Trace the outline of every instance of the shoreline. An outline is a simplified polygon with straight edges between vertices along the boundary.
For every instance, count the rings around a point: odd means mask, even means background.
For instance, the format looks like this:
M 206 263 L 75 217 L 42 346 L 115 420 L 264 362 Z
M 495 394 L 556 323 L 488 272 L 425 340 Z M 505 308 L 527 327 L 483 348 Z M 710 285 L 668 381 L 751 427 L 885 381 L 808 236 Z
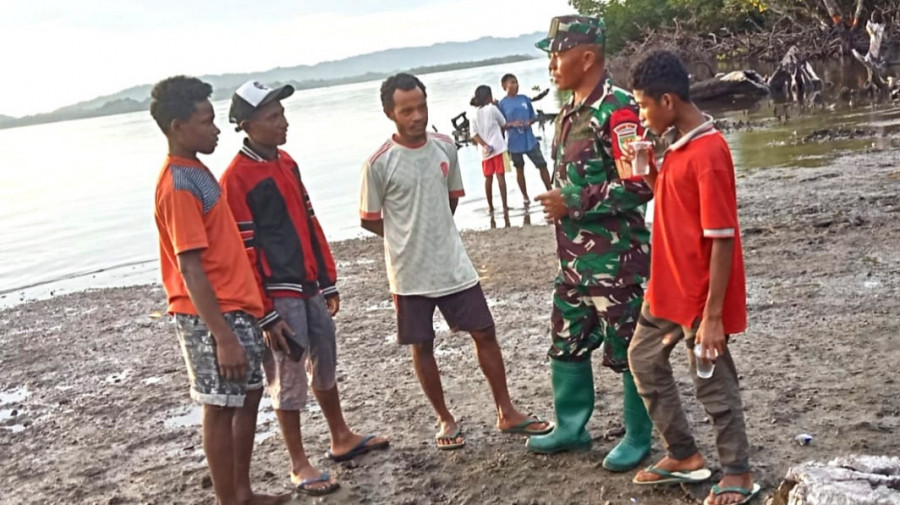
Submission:
M 900 165 L 891 149 L 843 156 L 820 168 L 778 168 L 738 173 L 738 193 L 748 288 L 749 330 L 731 341 L 740 377 L 754 473 L 770 496 L 790 466 L 809 460 L 828 460 L 845 454 L 897 454 L 900 449 L 900 399 L 897 395 L 896 363 L 900 361 L 896 319 L 900 304 Z M 151 285 L 86 291 L 0 310 L 0 448 L 11 456 L 0 460 L 5 487 L 0 503 L 31 504 L 55 503 L 178 504 L 211 503 L 197 425 L 193 424 L 183 362 L 167 317 L 161 287 Z M 681 488 L 638 488 L 630 483 L 633 473 L 613 474 L 600 469 L 600 461 L 615 444 L 621 421 L 621 386 L 617 376 L 595 364 L 596 409 L 588 427 L 595 439 L 592 451 L 546 457 L 525 453 L 524 438 L 497 433 L 490 396 L 466 335 L 452 335 L 438 315 L 436 349 L 448 403 L 463 424 L 467 448 L 448 454 L 433 449 L 434 417 L 412 369 L 408 349 L 397 346 L 380 240 L 374 237 L 333 243 L 343 307 L 337 318 L 339 350 L 338 377 L 346 418 L 353 429 L 390 436 L 392 447 L 344 464 L 331 464 L 322 455 L 329 441 L 324 420 L 312 401 L 304 417 L 304 443 L 315 465 L 334 474 L 343 489 L 317 503 L 496 504 L 625 504 L 669 505 L 686 499 Z M 555 270 L 553 234 L 545 225 L 462 233 L 492 310 L 506 363 L 511 394 L 523 411 L 553 418 L 547 358 L 550 297 Z M 283 489 L 289 460 L 270 411 L 263 408 L 252 474 L 258 490 Z M 672 359 L 686 411 L 712 470 L 719 471 L 707 415 L 694 399 L 684 353 L 678 350 Z M 801 432 L 814 435 L 810 446 L 798 446 L 792 439 Z M 664 454 L 657 435 L 648 465 Z M 708 484 L 686 488 L 696 498 L 708 493 Z

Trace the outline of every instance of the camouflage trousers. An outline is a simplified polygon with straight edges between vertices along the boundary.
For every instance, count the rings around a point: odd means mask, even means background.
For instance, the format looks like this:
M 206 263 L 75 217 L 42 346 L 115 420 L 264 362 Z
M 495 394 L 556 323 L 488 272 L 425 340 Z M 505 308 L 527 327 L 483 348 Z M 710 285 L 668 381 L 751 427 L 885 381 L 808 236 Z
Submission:
M 241 311 L 223 313 L 224 318 L 246 352 L 249 363 L 247 375 L 242 381 L 230 381 L 221 376 L 218 363 L 216 342 L 212 333 L 198 315 L 175 314 L 174 318 L 176 334 L 179 340 L 189 377 L 192 398 L 199 403 L 223 407 L 242 407 L 247 391 L 257 390 L 263 388 L 263 374 L 261 365 L 265 349 L 263 338 L 256 317 Z
M 582 361 L 588 359 L 593 351 L 603 345 L 603 364 L 617 372 L 628 371 L 628 347 L 637 324 L 643 300 L 643 287 L 638 283 L 609 287 L 595 287 L 575 286 L 557 280 L 555 288 L 551 318 L 553 342 L 548 354 L 553 359 L 564 361 Z

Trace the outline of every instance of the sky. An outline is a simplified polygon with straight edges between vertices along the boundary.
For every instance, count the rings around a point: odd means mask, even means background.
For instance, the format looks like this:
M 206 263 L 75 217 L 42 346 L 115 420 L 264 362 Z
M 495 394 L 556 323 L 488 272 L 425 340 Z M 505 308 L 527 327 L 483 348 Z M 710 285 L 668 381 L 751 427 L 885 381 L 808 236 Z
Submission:
M 391 48 L 427 45 L 448 41 L 466 41 L 485 36 L 508 37 L 547 29 L 553 16 L 574 12 L 565 0 L 242 0 L 0 0 L 0 67 L 4 72 L 0 84 L 0 115 L 19 116 L 44 112 L 177 74 L 199 75 L 258 71 L 338 59 Z

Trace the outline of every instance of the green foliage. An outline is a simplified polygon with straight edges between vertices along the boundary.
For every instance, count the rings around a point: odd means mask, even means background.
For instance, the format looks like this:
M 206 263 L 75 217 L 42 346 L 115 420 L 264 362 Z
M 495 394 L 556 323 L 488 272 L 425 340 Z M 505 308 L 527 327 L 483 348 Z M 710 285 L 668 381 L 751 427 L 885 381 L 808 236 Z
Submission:
M 673 0 L 570 0 L 570 4 L 583 14 L 602 17 L 605 21 L 607 28 L 607 49 L 610 53 L 614 53 L 621 49 L 628 41 L 638 39 L 646 28 L 654 28 L 662 25 L 676 17 L 685 14 L 685 10 Z
M 803 0 L 569 0 L 571 5 L 582 14 L 604 17 L 609 31 L 607 36 L 609 52 L 614 53 L 623 48 L 627 42 L 641 39 L 645 29 L 672 26 L 676 19 L 683 29 L 696 33 L 715 33 L 720 36 L 725 31 L 734 33 L 759 29 L 765 27 L 772 10 L 797 12 L 817 3 Z M 855 0 L 835 0 L 849 11 Z

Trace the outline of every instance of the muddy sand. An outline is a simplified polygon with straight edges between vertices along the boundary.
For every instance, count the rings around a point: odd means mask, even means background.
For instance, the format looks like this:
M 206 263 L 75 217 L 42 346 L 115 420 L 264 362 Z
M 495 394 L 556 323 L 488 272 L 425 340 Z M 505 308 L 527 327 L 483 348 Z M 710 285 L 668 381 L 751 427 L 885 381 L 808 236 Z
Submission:
M 890 150 L 843 157 L 824 168 L 770 169 L 740 176 L 739 195 L 748 278 L 750 329 L 731 344 L 741 375 L 754 470 L 768 495 L 791 464 L 852 453 L 900 454 L 900 336 L 900 162 Z M 85 292 L 21 305 L 0 314 L 0 504 L 213 504 L 200 442 L 197 411 L 190 403 L 181 355 L 164 309 L 164 294 L 158 285 Z M 340 267 L 343 308 L 339 315 L 340 385 L 347 418 L 356 429 L 391 436 L 393 448 L 336 465 L 322 457 L 328 441 L 324 419 L 313 403 L 304 418 L 305 445 L 321 469 L 330 471 L 342 482 L 343 490 L 316 503 L 407 504 L 648 504 L 698 503 L 709 487 L 645 489 L 630 485 L 632 473 L 616 475 L 599 468 L 620 424 L 621 398 L 619 377 L 596 367 L 596 411 L 589 426 L 596 442 L 591 452 L 548 457 L 526 454 L 522 437 L 498 433 L 488 389 L 477 366 L 467 335 L 451 335 L 440 318 L 437 350 L 449 403 L 464 424 L 467 448 L 450 454 L 433 450 L 435 420 L 412 371 L 408 350 L 394 344 L 394 323 L 379 240 L 356 240 L 333 245 Z M 507 363 L 512 394 L 524 411 L 553 416 L 547 359 L 549 302 L 555 272 L 551 229 L 514 222 L 515 228 L 465 234 L 468 250 L 483 277 Z M 252 469 L 259 490 L 285 489 L 288 459 L 270 409 L 263 409 Z M 702 450 L 716 467 L 712 426 L 694 397 L 684 354 L 676 353 L 678 380 Z M 815 436 L 810 446 L 800 446 L 792 440 L 802 432 Z M 657 438 L 651 458 L 663 455 Z

